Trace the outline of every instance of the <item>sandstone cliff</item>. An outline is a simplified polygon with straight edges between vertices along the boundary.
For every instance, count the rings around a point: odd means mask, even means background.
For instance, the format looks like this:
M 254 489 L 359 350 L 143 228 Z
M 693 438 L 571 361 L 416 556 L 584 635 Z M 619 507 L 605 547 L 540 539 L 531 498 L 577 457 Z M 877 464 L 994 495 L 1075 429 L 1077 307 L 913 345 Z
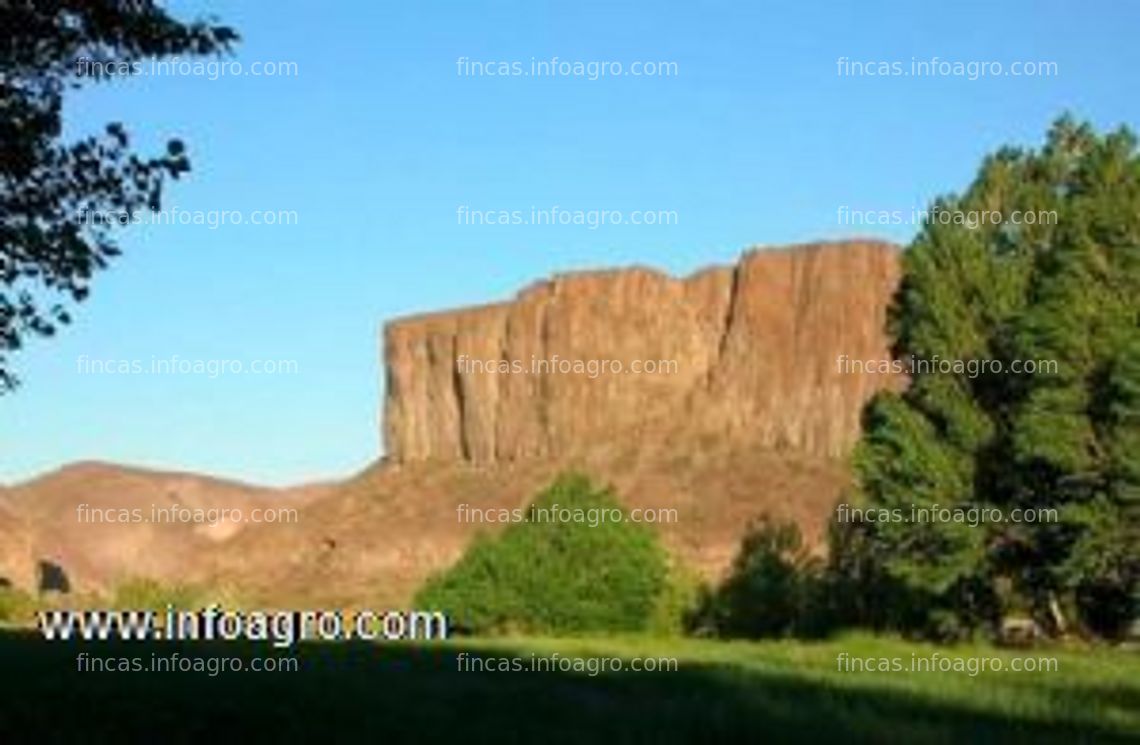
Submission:
M 869 396 L 892 380 L 840 370 L 837 359 L 877 360 L 890 357 L 884 327 L 886 308 L 899 276 L 897 248 L 885 243 L 850 241 L 750 251 L 733 267 L 712 268 L 681 280 L 644 268 L 562 275 L 523 290 L 513 302 L 397 320 L 386 326 L 384 348 L 387 370 L 384 433 L 387 456 L 395 462 L 430 460 L 487 462 L 565 455 L 583 445 L 619 438 L 681 439 L 690 442 L 709 437 L 769 449 L 785 449 L 828 458 L 843 456 L 858 436 L 860 409 Z M 589 372 L 550 372 L 550 366 L 616 359 L 625 372 Z M 631 373 L 635 361 L 658 363 L 658 373 Z M 545 359 L 546 372 L 532 366 Z

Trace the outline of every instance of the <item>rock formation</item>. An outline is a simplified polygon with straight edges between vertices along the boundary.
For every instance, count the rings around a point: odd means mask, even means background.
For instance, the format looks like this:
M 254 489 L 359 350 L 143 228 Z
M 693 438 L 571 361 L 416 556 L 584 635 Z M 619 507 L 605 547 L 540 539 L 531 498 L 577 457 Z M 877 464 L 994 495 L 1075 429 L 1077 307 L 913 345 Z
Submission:
M 37 561 L 58 564 L 78 592 L 109 593 L 125 578 L 138 576 L 232 590 L 247 602 L 273 607 L 401 606 L 427 577 L 458 559 L 474 533 L 503 526 L 457 521 L 457 507 L 521 508 L 562 470 L 576 468 L 613 487 L 626 506 L 675 510 L 676 520 L 655 526 L 674 555 L 712 579 L 728 568 L 750 519 L 764 513 L 799 524 L 812 545 L 820 545 L 833 506 L 850 483 L 843 457 L 857 437 L 862 404 L 893 379 L 844 369 L 838 359 L 873 361 L 889 357 L 883 322 L 899 273 L 897 249 L 884 243 L 856 241 L 751 251 L 732 267 L 711 268 L 681 280 L 644 268 L 563 275 L 524 290 L 514 302 L 393 321 L 386 329 L 385 459 L 342 482 L 274 491 L 200 476 L 82 463 L 0 491 L 0 580 L 35 590 Z M 84 504 L 93 508 L 218 507 L 295 506 L 296 521 L 217 525 L 79 522 L 76 509 Z M 572 368 L 570 372 L 531 372 L 531 360 Z M 635 361 L 656 363 L 658 372 L 629 373 Z M 522 365 L 518 372 L 498 372 L 502 363 Z
M 862 404 L 877 390 L 893 382 L 884 375 L 845 371 L 839 359 L 874 360 L 889 358 L 884 315 L 899 274 L 897 248 L 880 242 L 851 241 L 749 251 L 734 267 L 711 268 L 681 280 L 644 268 L 560 275 L 526 289 L 512 302 L 396 320 L 386 327 L 384 348 L 387 370 L 384 435 L 387 456 L 395 462 L 430 460 L 488 462 L 563 455 L 583 445 L 616 438 L 719 438 L 767 449 L 790 449 L 825 458 L 842 457 L 857 438 Z M 630 371 L 637 363 L 657 365 L 656 373 Z

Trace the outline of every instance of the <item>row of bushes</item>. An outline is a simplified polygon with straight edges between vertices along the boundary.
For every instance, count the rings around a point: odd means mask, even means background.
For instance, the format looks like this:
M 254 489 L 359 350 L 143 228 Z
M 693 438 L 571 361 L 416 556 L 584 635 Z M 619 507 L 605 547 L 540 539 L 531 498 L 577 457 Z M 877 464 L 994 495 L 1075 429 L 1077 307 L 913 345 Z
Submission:
M 820 637 L 842 627 L 885 629 L 945 639 L 984 629 L 997 630 L 980 609 L 972 621 L 963 623 L 963 607 L 944 607 L 937 597 L 921 594 L 890 577 L 867 525 L 839 524 L 832 529 L 827 559 L 809 552 L 796 525 L 762 520 L 749 528 L 727 578 L 715 588 L 704 584 L 672 561 L 649 526 L 629 521 L 607 521 L 593 527 L 583 522 L 524 522 L 510 525 L 497 536 L 478 535 L 458 563 L 428 580 L 414 601 L 415 607 L 445 611 L 455 631 L 478 634 L 566 634 L 612 632 L 639 632 L 754 638 L 787 636 Z M 195 608 L 223 600 L 193 585 L 166 585 L 151 579 L 134 579 L 118 585 L 109 599 L 93 596 L 67 597 L 69 607 L 111 607 L 131 609 Z M 573 474 L 561 477 L 537 497 L 534 507 L 547 508 L 622 510 L 611 490 L 595 488 L 586 477 Z M 11 587 L 0 588 L 0 622 L 33 623 L 37 611 L 59 603 L 61 598 L 34 596 Z M 974 604 L 983 608 L 989 595 L 979 587 Z
M 841 628 L 854 627 L 893 631 L 943 640 L 979 633 L 1000 634 L 1000 624 L 980 610 L 964 622 L 962 607 L 946 607 L 938 597 L 914 590 L 890 576 L 869 526 L 857 523 L 833 525 L 826 558 L 810 551 L 796 525 L 761 519 L 748 529 L 726 580 L 715 586 L 704 585 L 671 561 L 652 530 L 640 523 L 610 521 L 592 528 L 584 523 L 516 523 L 494 537 L 480 534 L 457 564 L 427 581 L 415 600 L 416 607 L 444 610 L 456 631 L 480 634 L 566 634 L 608 632 L 641 632 L 753 638 L 786 636 L 821 637 Z M 561 477 L 537 497 L 535 507 L 621 509 L 611 491 L 597 488 L 579 474 Z M 985 593 L 979 588 L 977 603 L 980 607 Z
M 646 632 L 669 635 L 685 633 L 745 637 L 822 634 L 849 619 L 846 611 L 856 606 L 853 590 L 845 592 L 832 567 L 808 552 L 795 525 L 761 521 L 748 532 L 728 579 L 720 587 L 710 587 L 670 560 L 654 532 L 643 524 L 624 521 L 609 521 L 593 527 L 581 522 L 523 522 L 510 525 L 495 537 L 479 533 L 458 563 L 428 580 L 414 601 L 416 607 L 444 610 L 456 631 L 479 634 L 568 634 L 602 632 Z M 582 474 L 563 475 L 536 497 L 533 507 L 550 508 L 622 510 L 611 490 L 597 488 Z

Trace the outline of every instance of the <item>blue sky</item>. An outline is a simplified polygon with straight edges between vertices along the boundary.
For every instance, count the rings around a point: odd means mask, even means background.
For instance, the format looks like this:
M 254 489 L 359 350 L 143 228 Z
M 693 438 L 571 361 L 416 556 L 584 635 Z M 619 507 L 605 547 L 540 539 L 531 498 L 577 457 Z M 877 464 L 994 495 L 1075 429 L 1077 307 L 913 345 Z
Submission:
M 1140 125 L 1140 47 L 1134 41 L 1140 9 L 1128 3 L 702 3 L 415 3 L 280 0 L 272 3 L 178 2 L 170 6 L 184 16 L 214 13 L 245 37 L 233 61 L 293 64 L 295 76 L 144 76 L 78 92 L 68 102 L 69 137 L 122 120 L 144 153 L 177 135 L 188 143 L 195 170 L 168 190 L 165 206 L 187 211 L 241 211 L 243 225 L 134 225 L 120 234 L 125 256 L 103 275 L 63 336 L 33 343 L 14 359 L 24 386 L 0 401 L 0 483 L 20 480 L 71 461 L 93 459 L 214 474 L 279 485 L 346 475 L 379 456 L 382 385 L 379 333 L 386 318 L 502 299 L 539 277 L 567 269 L 646 264 L 677 273 L 733 259 L 746 247 L 864 234 L 907 241 L 913 225 L 857 227 L 837 223 L 837 208 L 908 211 L 967 184 L 982 156 L 1003 144 L 1038 145 L 1050 121 L 1067 109 L 1103 128 Z M 465 225 L 456 217 L 461 205 L 473 210 L 660 210 L 676 215 L 667 225 Z M 459 61 L 523 63 L 554 58 L 564 61 L 675 63 L 671 76 L 546 77 L 461 75 Z M 859 76 L 838 74 L 841 58 L 857 61 L 1023 62 L 1054 63 L 1050 76 Z M 82 374 L 79 359 L 103 360 L 291 360 L 293 374 Z M 257 210 L 294 212 L 295 225 L 250 225 Z

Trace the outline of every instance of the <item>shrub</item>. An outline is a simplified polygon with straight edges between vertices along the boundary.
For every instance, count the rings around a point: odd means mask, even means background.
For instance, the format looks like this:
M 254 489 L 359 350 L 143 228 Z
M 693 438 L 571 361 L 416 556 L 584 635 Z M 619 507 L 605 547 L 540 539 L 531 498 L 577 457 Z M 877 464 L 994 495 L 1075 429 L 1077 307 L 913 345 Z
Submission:
M 706 593 L 694 625 L 700 630 L 710 630 L 722 635 L 754 638 L 793 635 L 817 636 L 830 628 L 832 616 L 827 582 L 822 563 L 805 551 L 801 534 L 796 524 L 774 522 L 765 517 L 749 527 L 728 578 L 717 590 Z
M 189 585 L 165 585 L 156 580 L 148 578 L 132 578 L 115 587 L 110 606 L 119 609 L 158 610 L 164 611 L 170 606 L 179 609 L 197 608 L 203 606 L 201 590 Z
M 695 615 L 699 613 L 704 585 L 699 575 L 687 567 L 678 563 L 672 563 L 670 567 L 662 590 L 658 597 L 648 629 L 654 635 L 667 637 L 684 635 L 689 628 Z
M 37 603 L 31 594 L 17 588 L 3 585 L 0 589 L 0 621 L 8 623 L 25 623 L 34 618 Z
M 834 625 L 863 628 L 947 640 L 961 637 L 967 632 L 957 624 L 951 622 L 945 599 L 909 587 L 888 573 L 873 534 L 874 524 L 859 521 L 830 523 L 828 537 L 829 556 L 825 579 L 830 608 L 830 622 Z
M 654 533 L 645 526 L 627 521 L 623 520 L 530 521 L 511 524 L 497 538 L 479 534 L 458 564 L 427 582 L 416 598 L 416 607 L 438 609 L 448 614 L 452 627 L 476 633 L 526 632 L 531 633 L 568 633 L 646 630 L 652 625 L 668 580 L 668 563 Z M 581 517 L 622 510 L 610 491 L 595 489 L 584 475 L 571 474 L 562 476 L 536 498 L 530 508 L 573 513 Z

